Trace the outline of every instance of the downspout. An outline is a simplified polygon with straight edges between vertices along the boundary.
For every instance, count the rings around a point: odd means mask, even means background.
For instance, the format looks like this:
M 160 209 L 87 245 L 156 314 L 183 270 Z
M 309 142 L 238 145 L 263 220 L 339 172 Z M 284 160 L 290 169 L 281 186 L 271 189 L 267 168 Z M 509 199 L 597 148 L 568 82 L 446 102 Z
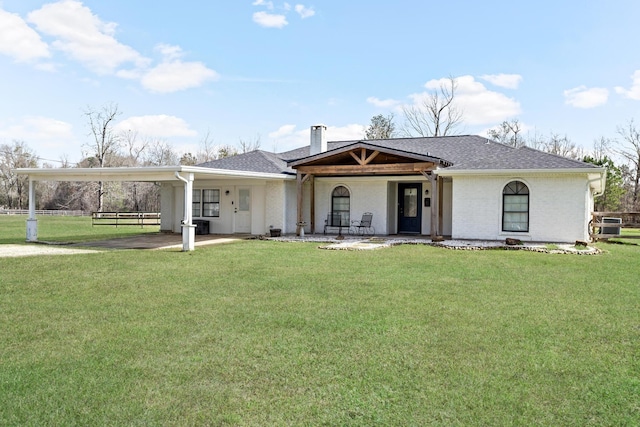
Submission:
M 595 212 L 595 198 L 604 194 L 605 190 L 606 180 L 607 173 L 605 169 L 601 174 L 599 178 L 588 180 L 588 186 L 591 187 L 591 183 L 594 182 L 600 181 L 600 192 L 594 192 L 592 196 L 594 205 L 593 208 Z M 591 221 L 594 221 L 594 218 L 591 214 L 591 219 L 587 218 L 587 236 L 591 239 L 591 232 L 595 230 L 595 228 L 591 229 Z
M 600 181 L 601 183 L 600 187 L 601 191 L 596 193 L 595 191 L 593 195 L 594 198 L 603 195 L 605 191 L 606 179 L 606 173 L 607 175 L 606 169 L 600 176 L 599 178 L 592 179 L 587 181 L 589 184 L 593 182 Z
M 195 247 L 195 225 L 192 224 L 192 200 L 193 174 L 189 174 L 189 179 L 182 177 L 176 170 L 175 177 L 185 183 L 184 196 L 184 212 L 183 219 L 181 222 L 183 246 L 183 251 L 193 251 Z

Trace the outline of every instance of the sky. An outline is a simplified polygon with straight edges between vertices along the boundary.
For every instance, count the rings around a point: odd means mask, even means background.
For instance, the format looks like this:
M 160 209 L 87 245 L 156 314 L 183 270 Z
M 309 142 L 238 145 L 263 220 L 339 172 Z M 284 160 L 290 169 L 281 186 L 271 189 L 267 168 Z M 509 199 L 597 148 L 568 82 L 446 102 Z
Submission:
M 449 76 L 458 80 L 456 97 L 465 119 L 458 133 L 482 135 L 505 120 L 518 119 L 527 133 L 564 135 L 588 151 L 598 137 L 616 138 L 616 129 L 634 119 L 640 123 L 640 3 L 636 0 L 579 0 L 520 2 L 510 0 L 460 1 L 402 0 L 388 1 L 300 0 L 304 3 L 261 0 L 81 0 L 0 0 L 0 145 L 23 140 L 42 160 L 56 165 L 57 160 L 79 161 L 92 141 L 85 112 L 111 104 L 119 107 L 116 129 L 136 132 L 139 138 L 166 141 L 179 153 L 195 152 L 207 136 L 216 145 L 239 145 L 240 140 L 252 142 L 258 139 L 263 150 L 280 152 L 309 144 L 309 126 L 325 123 L 329 140 L 362 139 L 372 116 L 393 114 L 398 127 L 403 123 L 402 108 L 419 102 Z

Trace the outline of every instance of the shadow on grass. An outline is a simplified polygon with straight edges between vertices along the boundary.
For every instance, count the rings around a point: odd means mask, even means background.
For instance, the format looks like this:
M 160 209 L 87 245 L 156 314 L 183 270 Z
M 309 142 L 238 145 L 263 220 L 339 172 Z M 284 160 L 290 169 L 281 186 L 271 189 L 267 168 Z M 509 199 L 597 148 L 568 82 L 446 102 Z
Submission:
M 636 241 L 631 241 L 624 239 L 611 239 L 605 242 L 606 243 L 610 244 L 623 245 L 640 246 L 640 242 Z

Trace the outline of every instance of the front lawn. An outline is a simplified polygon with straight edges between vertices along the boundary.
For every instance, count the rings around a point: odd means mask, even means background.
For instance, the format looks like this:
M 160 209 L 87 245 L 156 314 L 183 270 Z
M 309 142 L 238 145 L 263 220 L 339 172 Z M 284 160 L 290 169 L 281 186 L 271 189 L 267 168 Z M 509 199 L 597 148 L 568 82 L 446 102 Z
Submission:
M 135 226 L 106 226 L 102 225 L 92 226 L 91 217 L 49 216 L 37 216 L 38 222 L 38 240 L 47 242 L 64 243 L 73 243 L 129 236 L 138 234 L 159 232 L 160 226 L 147 226 L 143 227 Z M 26 229 L 27 215 L 0 215 L 0 244 L 11 244 L 24 243 L 26 239 Z
M 85 255 L 0 258 L 0 425 L 443 425 L 631 426 L 640 424 L 640 279 L 640 246 L 599 244 L 607 252 L 597 256 L 544 254 L 520 251 L 455 251 L 412 244 L 373 251 L 318 251 L 317 244 L 245 241 L 199 248 L 194 252 L 117 250 Z

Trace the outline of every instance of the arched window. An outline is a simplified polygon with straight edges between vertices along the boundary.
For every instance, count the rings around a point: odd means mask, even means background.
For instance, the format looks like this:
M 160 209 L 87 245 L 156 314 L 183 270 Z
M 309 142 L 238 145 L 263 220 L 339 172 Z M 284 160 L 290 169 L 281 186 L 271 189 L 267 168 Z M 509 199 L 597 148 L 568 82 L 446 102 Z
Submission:
M 338 214 L 342 225 L 348 225 L 350 222 L 350 195 L 349 191 L 346 187 L 342 186 L 337 186 L 332 193 L 332 217 L 335 218 Z M 336 226 L 341 224 L 333 224 L 332 225 Z M 332 220 L 332 222 L 337 222 L 336 220 Z
M 503 188 L 503 207 L 502 230 L 512 232 L 529 232 L 529 189 L 525 184 L 519 181 L 511 181 Z

